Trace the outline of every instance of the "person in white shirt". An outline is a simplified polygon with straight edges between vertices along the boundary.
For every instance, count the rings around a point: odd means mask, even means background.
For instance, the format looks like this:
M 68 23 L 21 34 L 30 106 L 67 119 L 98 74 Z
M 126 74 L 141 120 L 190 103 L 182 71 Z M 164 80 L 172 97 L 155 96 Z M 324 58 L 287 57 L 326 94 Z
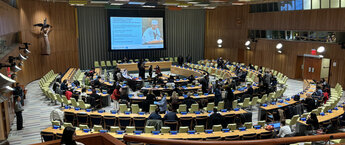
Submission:
M 81 94 L 79 96 L 79 100 L 81 100 L 85 99 L 84 103 L 85 101 L 86 103 L 87 97 L 88 96 L 86 92 L 86 88 L 82 88 Z
M 285 121 L 284 119 L 281 123 L 281 127 L 279 131 L 279 134 L 276 136 L 281 137 L 285 137 L 287 135 L 291 135 L 292 133 L 291 129 L 289 125 L 286 125 Z

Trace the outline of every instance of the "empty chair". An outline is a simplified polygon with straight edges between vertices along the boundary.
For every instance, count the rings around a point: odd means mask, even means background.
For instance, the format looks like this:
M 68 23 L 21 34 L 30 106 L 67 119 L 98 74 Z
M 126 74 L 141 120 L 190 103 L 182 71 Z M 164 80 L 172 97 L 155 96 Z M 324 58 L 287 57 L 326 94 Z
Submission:
M 94 66 L 95 68 L 99 68 L 100 66 L 98 61 L 94 61 Z
M 189 127 L 187 126 L 180 126 L 179 129 L 179 133 L 187 133 Z
M 236 130 L 237 129 L 237 125 L 234 123 L 230 124 L 228 124 L 227 127 L 228 128 L 231 130 Z
M 62 95 L 63 103 L 67 105 L 70 105 L 71 104 L 71 100 L 67 100 L 66 96 L 64 95 Z
M 255 106 L 257 103 L 259 99 L 258 97 L 253 97 L 253 98 L 249 105 L 251 106 Z
M 70 100 L 72 104 L 73 107 L 79 107 L 79 103 L 76 102 L 75 98 L 70 98 Z
M 244 127 L 247 127 L 245 128 L 249 129 L 253 128 L 253 126 L 252 122 L 245 122 Z
M 79 127 L 80 130 L 87 129 L 89 129 L 88 125 L 86 125 L 80 124 Z
M 60 126 L 60 121 L 52 121 L 52 126 L 56 125 L 54 126 Z
M 199 104 L 193 104 L 192 104 L 190 109 L 189 107 L 189 112 L 193 112 L 192 113 L 196 111 L 199 111 Z
M 187 105 L 185 104 L 180 104 L 178 109 L 177 110 L 178 113 L 185 112 L 187 112 Z
M 196 125 L 194 128 L 195 131 L 199 133 L 205 132 L 203 131 L 205 130 L 204 127 L 205 129 L 204 125 Z
M 55 139 L 54 137 L 54 133 L 48 132 L 43 132 L 42 130 L 41 135 L 41 141 L 44 142 L 51 141 Z
M 106 65 L 105 61 L 101 61 L 101 67 L 104 67 L 102 68 L 106 67 Z
M 89 120 L 88 114 L 84 113 L 77 113 L 76 117 L 77 119 L 77 125 L 83 124 L 88 125 L 89 121 L 88 118 Z
M 138 104 L 132 104 L 131 107 L 132 113 L 137 114 L 139 114 L 137 113 L 141 111 L 141 109 L 140 109 Z
M 206 116 L 197 116 L 195 119 L 196 125 L 203 125 L 207 128 L 208 121 L 208 117 Z
M 245 108 L 249 106 L 250 98 L 245 98 L 243 103 L 238 103 L 239 106 L 243 108 Z
M 256 133 L 251 133 L 249 134 L 243 134 L 242 139 L 245 140 L 255 140 L 257 137 Z
M 216 136 L 214 137 L 206 137 L 206 141 L 216 141 L 221 140 L 221 137 L 220 136 Z
M 135 127 L 133 126 L 126 126 L 125 129 L 126 133 L 133 133 L 135 131 Z M 121 128 L 121 127 L 120 126 L 120 128 Z
M 257 102 L 261 104 L 265 103 L 267 98 L 267 94 L 264 94 L 260 100 L 259 98 Z
M 213 131 L 216 132 L 221 131 L 222 127 L 221 125 L 213 125 L 212 128 Z
M 117 126 L 111 126 L 110 128 L 110 132 L 114 133 L 119 130 L 121 129 Z
M 145 127 L 146 122 L 146 118 L 144 117 L 134 117 L 133 120 L 133 124 L 136 128 L 138 130 L 143 130 Z
M 234 135 L 230 136 L 225 136 L 224 139 L 226 141 L 239 140 L 240 140 L 240 136 L 238 135 Z
M 213 103 L 208 103 L 206 108 L 203 109 L 206 111 L 212 111 L 214 107 L 214 103 L 212 102 Z
M 171 127 L 163 127 L 160 129 L 161 133 L 169 133 L 171 129 L 169 128 Z
M 256 125 L 261 125 L 259 126 L 264 127 L 266 123 L 266 121 L 262 120 L 264 121 L 258 121 L 258 124 Z
M 269 131 L 271 132 L 264 132 L 260 134 L 260 139 L 269 139 L 273 137 L 273 132 Z
M 154 112 L 157 107 L 157 105 L 153 105 L 151 104 L 149 109 L 149 113 L 150 113 Z
M 119 117 L 118 120 L 118 124 L 120 125 L 118 125 L 121 129 L 125 129 L 126 126 L 130 126 L 131 124 L 131 118 L 129 117 Z
M 114 116 L 104 116 L 103 119 L 104 123 L 102 124 L 104 124 L 104 128 L 108 129 L 109 127 L 117 125 L 116 124 L 116 117 Z
M 102 123 L 102 116 L 101 115 L 97 115 L 91 114 L 90 117 L 90 126 L 93 127 L 95 125 L 101 125 Z
M 190 130 L 191 128 L 192 130 L 193 118 L 191 117 L 180 117 L 180 126 L 188 126 Z
M 217 109 L 219 110 L 224 109 L 224 101 L 220 101 L 218 104 Z
M 85 104 L 83 100 L 78 100 L 79 106 L 81 109 L 87 109 L 91 108 L 91 105 L 89 104 Z
M 234 100 L 232 103 L 232 108 L 237 108 L 238 104 L 238 100 Z
M 150 132 L 155 131 L 155 127 L 153 126 L 145 126 L 145 128 L 144 132 L 147 133 L 152 133 Z
M 94 125 L 93 130 L 95 132 L 100 132 L 98 131 L 103 129 L 104 128 L 100 125 Z
M 120 104 L 119 111 L 121 113 L 125 113 L 123 112 L 128 111 L 127 105 L 125 104 Z
M 68 127 L 72 127 L 74 126 L 70 123 L 65 122 L 63 125 L 64 128 Z
M 118 65 L 117 64 L 116 60 L 114 60 L 113 59 L 112 64 L 114 67 Z
M 296 124 L 299 117 L 298 115 L 294 115 L 291 119 L 287 119 L 285 120 L 286 124 L 291 126 Z
M 106 61 L 106 66 L 108 67 L 112 67 L 112 63 L 110 61 Z
M 174 131 L 177 130 L 178 125 L 178 121 L 164 121 L 164 126 L 170 127 L 170 129 Z

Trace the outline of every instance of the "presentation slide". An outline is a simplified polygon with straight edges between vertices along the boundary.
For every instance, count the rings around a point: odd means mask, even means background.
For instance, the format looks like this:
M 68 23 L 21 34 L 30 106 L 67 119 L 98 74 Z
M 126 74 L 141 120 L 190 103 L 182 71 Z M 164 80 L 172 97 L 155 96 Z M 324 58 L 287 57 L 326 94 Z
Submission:
M 162 17 L 110 17 L 111 45 L 111 50 L 123 50 L 144 49 L 159 49 L 164 48 L 163 19 Z

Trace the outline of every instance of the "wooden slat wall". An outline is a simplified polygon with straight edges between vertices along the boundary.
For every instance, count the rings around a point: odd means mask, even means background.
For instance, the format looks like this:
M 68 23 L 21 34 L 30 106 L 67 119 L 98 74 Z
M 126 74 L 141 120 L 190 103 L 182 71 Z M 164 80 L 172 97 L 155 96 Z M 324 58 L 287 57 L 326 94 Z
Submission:
M 249 10 L 247 6 L 230 6 L 226 7 L 218 7 L 214 10 L 206 10 L 205 47 L 205 58 L 209 59 L 216 58 L 221 56 L 227 59 L 234 61 L 243 60 L 243 49 L 238 49 L 243 47 L 243 44 L 247 37 L 247 26 L 246 21 L 247 15 Z M 216 42 L 219 38 L 223 40 L 223 47 L 219 49 Z
M 34 0 L 19 0 L 20 24 L 22 32 L 22 41 L 31 43 L 30 49 L 31 53 L 28 60 L 24 64 L 23 70 L 18 73 L 18 81 L 24 85 L 34 80 L 41 78 L 45 74 L 52 69 L 55 72 L 64 72 L 67 68 L 72 67 L 79 67 L 78 48 L 77 44 L 76 31 L 75 8 L 68 5 L 68 3 L 55 3 L 45 2 Z M 42 37 L 38 37 L 40 29 L 39 27 L 34 27 L 33 24 L 42 23 L 44 18 L 47 18 L 47 22 L 53 26 L 52 30 L 49 35 L 49 37 L 51 48 L 51 55 L 41 55 L 41 51 L 44 47 L 44 42 Z
M 0 36 L 11 33 L 18 32 L 20 27 L 19 26 L 19 13 L 18 9 L 15 8 L 2 1 L 0 1 Z
M 336 66 L 331 68 L 330 82 L 333 87 L 338 82 L 345 86 L 345 49 L 341 49 L 339 45 L 335 44 L 331 44 L 311 42 L 284 41 L 261 39 L 257 42 L 254 50 L 250 51 L 245 50 L 244 42 L 247 40 L 247 36 L 248 30 L 299 30 L 322 31 L 345 31 L 345 9 L 328 9 L 314 10 L 298 11 L 278 12 L 256 13 L 249 13 L 248 6 L 233 6 L 231 7 L 220 7 L 213 10 L 208 10 L 206 14 L 205 47 L 205 58 L 215 58 L 222 56 L 231 60 L 241 62 L 250 63 L 267 67 L 278 70 L 285 74 L 290 78 L 295 78 L 295 75 L 297 56 L 309 53 L 312 48 L 316 48 L 321 45 L 326 46 L 326 52 L 325 57 L 330 58 L 332 62 L 336 61 Z M 283 42 L 284 46 L 284 54 L 278 54 L 275 49 L 275 45 L 279 42 Z M 223 38 L 223 48 L 216 48 L 217 46 L 216 41 L 221 35 Z M 240 19 L 241 21 L 241 26 L 235 21 Z

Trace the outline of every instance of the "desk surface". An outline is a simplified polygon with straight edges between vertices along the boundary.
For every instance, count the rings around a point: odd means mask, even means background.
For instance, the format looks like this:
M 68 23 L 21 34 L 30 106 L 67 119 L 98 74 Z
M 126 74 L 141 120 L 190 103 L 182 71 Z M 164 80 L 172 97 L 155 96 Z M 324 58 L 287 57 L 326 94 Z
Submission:
M 148 69 L 151 64 L 154 70 L 157 64 L 161 69 L 166 69 L 171 67 L 172 63 L 171 61 L 158 61 L 154 62 L 145 62 L 145 66 L 147 66 L 146 70 L 147 69 Z M 139 64 L 134 62 L 132 63 L 118 63 L 117 66 L 118 68 L 123 69 L 127 69 L 129 71 L 138 71 L 138 67 L 137 64 Z
M 61 81 L 62 82 L 65 80 L 70 81 L 74 74 L 77 70 L 76 68 L 69 68 L 62 78 Z
M 173 135 L 169 133 L 162 133 L 158 135 L 154 135 L 151 133 L 143 133 L 137 136 L 147 137 L 156 138 L 168 139 L 179 138 L 187 139 L 188 138 L 198 138 L 217 137 L 221 137 L 232 136 L 237 135 L 242 136 L 245 134 L 249 134 L 253 133 L 260 134 L 266 132 L 270 132 L 264 129 L 248 129 L 244 131 L 242 131 L 236 130 L 228 132 L 214 132 L 209 134 L 207 133 L 202 132 L 202 133 L 191 134 L 185 133 L 178 133 L 175 135 Z M 63 129 L 54 129 L 51 127 L 49 127 L 45 129 L 44 128 L 43 132 L 50 132 L 56 134 L 58 133 L 61 134 L 63 133 Z M 122 137 L 126 134 L 131 135 L 136 135 L 132 133 L 128 133 L 120 134 L 108 132 L 108 134 L 109 134 L 116 138 L 124 138 Z M 76 130 L 76 135 L 79 136 L 85 135 L 92 134 L 91 132 L 87 133 L 86 133 L 81 130 Z
M 196 99 L 212 98 L 216 95 L 212 94 L 207 94 L 209 95 L 202 94 L 204 95 L 200 95 L 194 96 L 196 95 L 191 95 L 191 98 Z M 138 97 L 140 96 L 130 96 L 132 97 L 128 97 L 132 100 L 146 100 L 146 96 Z M 181 100 L 185 99 L 185 97 L 183 96 L 179 96 L 180 101 Z M 169 100 L 172 98 L 169 96 L 168 95 L 166 99 Z M 157 100 L 161 100 L 161 97 L 156 97 Z
M 288 106 L 289 105 L 295 104 L 296 103 L 300 101 L 294 101 L 291 97 L 290 101 L 284 100 L 285 101 L 281 103 L 277 102 L 276 103 L 275 105 L 269 104 L 265 107 L 264 106 L 260 106 L 261 109 L 268 110 L 272 110 L 277 109 Z M 300 100 L 301 100 L 305 99 L 307 94 L 313 94 L 316 89 L 316 85 L 312 84 L 308 84 L 309 87 L 305 88 L 305 93 L 301 94 L 300 95 Z
M 96 115 L 107 116 L 124 117 L 132 117 L 130 118 L 139 117 L 143 117 L 148 118 L 150 114 L 147 113 L 143 115 L 135 114 L 132 113 L 130 114 L 119 113 L 113 114 L 109 112 L 100 113 L 96 111 L 88 112 L 84 111 L 86 110 L 81 110 L 77 111 L 73 109 L 65 109 L 62 111 L 66 112 L 70 112 L 75 114 L 80 113 L 85 113 L 89 115 Z M 185 115 L 179 114 L 177 114 L 178 119 L 179 118 L 184 117 L 191 117 L 193 118 L 201 116 L 208 116 L 209 113 L 205 112 L 203 113 L 197 114 L 193 113 L 189 113 Z M 233 110 L 225 112 L 220 112 L 220 114 L 224 116 L 225 115 L 235 115 L 247 113 L 245 110 L 240 109 L 239 111 L 235 111 Z M 163 118 L 165 114 L 160 114 L 162 118 Z
M 336 118 L 342 115 L 343 113 L 344 115 L 344 111 L 342 107 L 338 107 L 337 106 L 338 110 L 332 110 L 332 113 L 325 112 L 325 115 L 323 116 L 319 115 L 317 116 L 319 123 L 320 123 L 331 120 L 331 119 Z M 298 122 L 303 123 L 301 124 L 307 125 L 306 122 L 306 121 L 299 120 Z

